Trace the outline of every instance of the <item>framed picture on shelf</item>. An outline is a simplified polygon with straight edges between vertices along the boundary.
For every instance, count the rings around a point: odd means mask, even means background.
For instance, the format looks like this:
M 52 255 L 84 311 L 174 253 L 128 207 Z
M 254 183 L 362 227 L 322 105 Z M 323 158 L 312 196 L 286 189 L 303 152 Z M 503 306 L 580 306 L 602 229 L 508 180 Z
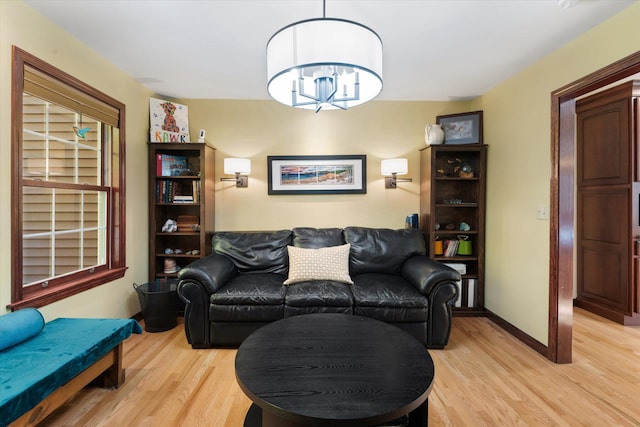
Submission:
M 443 130 L 445 135 L 444 144 L 483 144 L 483 111 L 475 111 L 473 112 L 445 115 L 437 116 L 436 120 Z
M 345 194 L 366 194 L 366 155 L 326 155 L 324 156 L 268 156 L 268 195 Z
M 150 142 L 177 143 L 181 143 L 190 142 L 188 116 L 188 106 L 155 98 L 150 98 Z

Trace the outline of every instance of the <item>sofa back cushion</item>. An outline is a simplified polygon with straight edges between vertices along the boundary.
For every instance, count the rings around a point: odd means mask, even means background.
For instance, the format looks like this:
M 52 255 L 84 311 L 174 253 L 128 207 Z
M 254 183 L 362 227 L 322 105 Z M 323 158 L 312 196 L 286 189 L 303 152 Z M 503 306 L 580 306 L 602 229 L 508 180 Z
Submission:
M 296 227 L 292 231 L 293 246 L 301 248 L 314 249 L 337 246 L 345 244 L 343 233 L 341 228 L 322 228 Z
M 214 252 L 229 257 L 241 273 L 275 273 L 287 276 L 288 272 L 288 257 L 287 246 L 291 244 L 291 230 L 281 230 L 270 232 L 215 232 L 212 238 L 212 247 Z
M 378 273 L 399 274 L 404 261 L 413 255 L 426 255 L 426 248 L 423 233 L 415 229 L 404 229 L 398 230 L 358 227 L 346 227 L 343 232 L 346 242 L 351 244 L 350 268 L 350 275 L 369 273 Z

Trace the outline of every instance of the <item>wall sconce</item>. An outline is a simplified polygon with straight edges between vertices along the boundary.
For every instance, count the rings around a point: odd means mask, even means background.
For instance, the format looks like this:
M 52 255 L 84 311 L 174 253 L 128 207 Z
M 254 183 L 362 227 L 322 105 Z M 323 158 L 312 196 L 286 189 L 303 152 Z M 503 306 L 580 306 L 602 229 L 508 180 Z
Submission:
M 381 172 L 385 177 L 385 188 L 390 189 L 388 188 L 395 189 L 397 186 L 397 182 L 412 182 L 412 178 L 397 178 L 398 175 L 404 175 L 408 173 L 408 160 L 405 158 L 396 158 L 394 159 L 386 159 L 381 161 Z
M 248 175 L 251 171 L 251 164 L 250 159 L 240 158 L 224 158 L 224 173 L 227 174 L 235 175 L 235 178 L 220 178 L 221 181 L 236 181 L 236 187 L 248 187 Z

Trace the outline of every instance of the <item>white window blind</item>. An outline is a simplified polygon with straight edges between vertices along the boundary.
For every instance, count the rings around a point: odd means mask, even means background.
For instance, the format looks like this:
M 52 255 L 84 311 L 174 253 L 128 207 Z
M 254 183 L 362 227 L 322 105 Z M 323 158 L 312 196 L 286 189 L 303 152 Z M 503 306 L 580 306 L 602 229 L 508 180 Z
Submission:
M 102 139 L 103 123 L 94 119 L 84 120 L 84 115 L 26 93 L 23 97 L 23 286 L 41 285 L 46 287 L 50 279 L 98 267 L 106 263 L 106 230 L 108 190 L 102 183 Z M 89 128 L 83 139 L 74 129 Z

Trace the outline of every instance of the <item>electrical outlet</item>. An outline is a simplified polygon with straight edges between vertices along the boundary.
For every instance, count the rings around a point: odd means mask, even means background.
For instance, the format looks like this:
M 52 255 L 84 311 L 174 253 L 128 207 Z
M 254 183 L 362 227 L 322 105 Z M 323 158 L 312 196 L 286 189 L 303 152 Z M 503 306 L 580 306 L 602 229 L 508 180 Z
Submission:
M 536 206 L 536 219 L 539 220 L 549 220 L 549 209 L 548 205 L 542 204 L 540 204 Z

